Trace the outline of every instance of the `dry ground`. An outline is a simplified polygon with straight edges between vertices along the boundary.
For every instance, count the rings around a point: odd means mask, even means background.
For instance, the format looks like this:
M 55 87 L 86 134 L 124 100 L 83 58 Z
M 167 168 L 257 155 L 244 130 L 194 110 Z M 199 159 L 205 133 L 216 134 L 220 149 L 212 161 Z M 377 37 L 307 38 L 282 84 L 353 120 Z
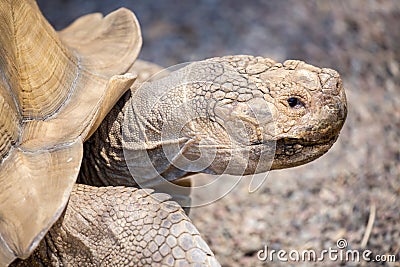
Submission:
M 400 2 L 396 1 L 230 1 L 226 0 L 180 1 L 78 1 L 72 0 L 38 1 L 50 21 L 60 29 L 82 14 L 97 11 L 107 13 L 119 6 L 125 6 L 135 11 L 143 27 L 144 43 L 141 58 L 166 66 L 182 62 L 229 54 L 251 54 L 271 57 L 277 60 L 292 59 L 301 59 L 315 65 L 334 68 L 342 74 L 348 97 L 349 107 L 348 119 L 338 141 L 330 152 L 314 162 L 298 168 L 271 172 L 262 188 L 253 194 L 248 194 L 246 182 L 241 184 L 230 194 L 214 204 L 192 210 L 192 219 L 211 246 L 217 257 L 224 266 L 286 266 L 290 264 L 279 262 L 262 262 L 257 259 L 257 251 L 267 245 L 272 249 L 314 249 L 318 251 L 331 247 L 335 249 L 338 238 L 346 238 L 349 249 L 370 249 L 375 254 L 397 254 L 397 263 L 342 263 L 342 266 L 400 266 L 400 87 Z M 339 262 L 325 261 L 326 266 L 338 266 Z M 372 229 L 367 229 L 368 220 L 374 223 Z M 309 261 L 300 265 L 313 266 Z M 361 242 L 367 234 L 367 242 Z

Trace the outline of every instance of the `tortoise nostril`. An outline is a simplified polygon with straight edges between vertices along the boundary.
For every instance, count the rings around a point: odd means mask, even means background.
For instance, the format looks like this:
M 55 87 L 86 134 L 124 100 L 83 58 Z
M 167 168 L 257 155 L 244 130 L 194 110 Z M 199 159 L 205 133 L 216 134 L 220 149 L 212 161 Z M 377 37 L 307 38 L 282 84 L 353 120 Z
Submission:
M 287 101 L 290 107 L 292 108 L 296 108 L 303 107 L 304 105 L 304 103 L 297 98 L 295 97 L 291 97 L 287 99 Z

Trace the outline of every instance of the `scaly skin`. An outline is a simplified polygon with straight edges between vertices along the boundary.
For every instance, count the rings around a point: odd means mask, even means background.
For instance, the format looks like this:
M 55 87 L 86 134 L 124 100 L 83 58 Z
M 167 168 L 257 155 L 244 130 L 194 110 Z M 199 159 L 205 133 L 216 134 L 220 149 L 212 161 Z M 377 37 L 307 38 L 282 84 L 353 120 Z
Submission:
M 159 264 L 159 256 L 168 243 L 169 253 L 161 260 L 172 261 L 178 266 L 182 250 L 195 239 L 197 260 L 204 265 L 219 265 L 181 208 L 173 208 L 161 198 L 144 197 L 141 190 L 133 188 L 139 183 L 152 186 L 158 183 L 161 176 L 170 181 L 198 172 L 217 174 L 228 173 L 236 175 L 251 174 L 301 165 L 313 160 L 326 153 L 335 141 L 345 120 L 347 111 L 344 91 L 340 77 L 335 70 L 317 68 L 299 61 L 286 61 L 283 65 L 270 59 L 250 56 L 230 56 L 202 61 L 138 88 L 126 93 L 109 113 L 93 136 L 84 145 L 84 157 L 78 181 L 85 184 L 75 188 L 65 213 L 47 235 L 33 255 L 28 259 L 17 264 L 50 264 L 55 266 L 76 265 L 122 265 Z M 175 249 L 180 251 L 177 255 L 166 240 L 174 235 L 172 228 L 184 221 L 187 228 L 177 227 L 180 231 L 189 231 L 191 235 L 184 234 L 185 240 L 177 243 Z M 158 230 L 168 223 L 164 241 L 157 242 L 157 231 L 139 231 L 149 227 L 141 217 L 147 217 Z M 194 258 L 185 253 L 183 260 L 187 264 Z M 151 209 L 166 210 L 162 217 Z M 138 198 L 153 204 L 142 205 Z M 118 186 L 126 187 L 92 187 L 92 186 Z M 129 206 L 134 208 L 128 212 Z M 182 222 L 178 223 L 175 216 Z
M 151 191 L 129 187 L 93 187 L 85 185 L 76 185 L 71 195 L 68 207 L 64 213 L 41 242 L 30 258 L 24 261 L 18 260 L 14 262 L 12 266 L 171 266 L 194 265 L 205 266 L 219 266 L 213 254 L 189 219 L 167 194 L 157 194 L 157 197 L 151 196 Z

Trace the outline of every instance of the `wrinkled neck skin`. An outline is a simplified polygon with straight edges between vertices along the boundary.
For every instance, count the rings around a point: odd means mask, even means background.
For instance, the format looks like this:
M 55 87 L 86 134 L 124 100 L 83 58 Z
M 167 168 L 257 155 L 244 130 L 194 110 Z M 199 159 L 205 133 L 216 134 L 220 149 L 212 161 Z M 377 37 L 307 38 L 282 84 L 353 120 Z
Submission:
M 266 58 L 247 56 L 220 57 L 193 63 L 160 79 L 144 84 L 132 92 L 126 93 L 111 111 L 94 135 L 85 143 L 83 163 L 79 181 L 97 185 L 150 185 L 162 177 L 170 181 L 198 172 L 217 174 L 245 175 L 298 166 L 313 160 L 325 153 L 334 143 L 345 120 L 347 111 L 345 95 L 340 78 L 336 71 L 317 68 L 300 61 L 286 61 L 283 65 Z
M 77 182 L 79 183 L 97 186 L 108 186 L 112 185 L 116 186 L 120 185 L 129 186 L 137 186 L 131 175 L 125 161 L 122 146 L 122 128 L 121 128 L 124 116 L 125 105 L 131 98 L 131 92 L 129 89 L 119 100 L 104 119 L 100 126 L 84 144 L 83 158 L 80 171 Z

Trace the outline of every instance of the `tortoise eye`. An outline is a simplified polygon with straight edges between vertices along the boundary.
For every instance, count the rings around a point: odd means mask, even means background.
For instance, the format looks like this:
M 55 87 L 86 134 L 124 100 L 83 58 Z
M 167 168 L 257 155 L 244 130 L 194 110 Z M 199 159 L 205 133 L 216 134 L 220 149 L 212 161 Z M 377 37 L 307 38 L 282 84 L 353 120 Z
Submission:
M 291 97 L 287 99 L 287 101 L 290 107 L 293 108 L 297 108 L 304 107 L 304 103 L 302 101 L 295 97 Z

